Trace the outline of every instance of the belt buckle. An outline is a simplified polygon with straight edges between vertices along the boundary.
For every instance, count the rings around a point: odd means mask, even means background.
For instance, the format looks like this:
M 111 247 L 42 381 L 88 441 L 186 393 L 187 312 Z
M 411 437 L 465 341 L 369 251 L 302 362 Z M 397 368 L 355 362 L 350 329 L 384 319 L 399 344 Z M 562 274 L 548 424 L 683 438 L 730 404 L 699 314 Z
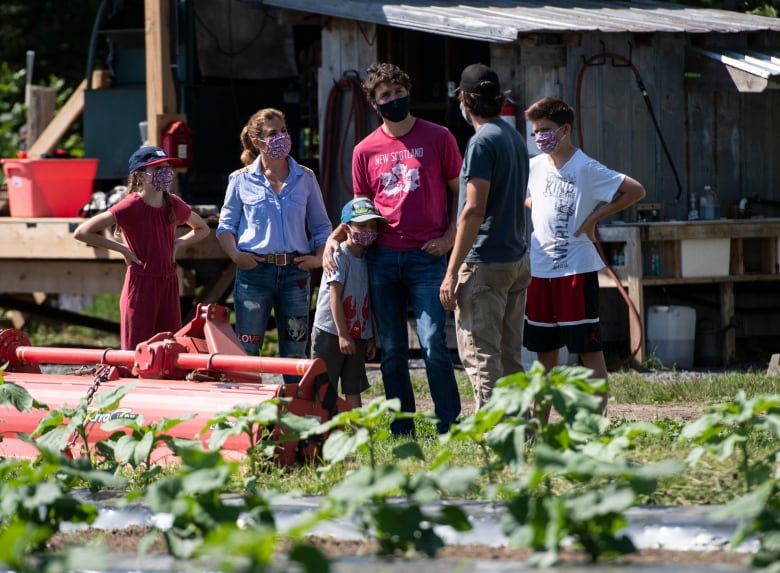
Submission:
M 290 263 L 288 263 L 288 253 L 276 253 L 272 255 L 272 262 L 277 266 L 285 266 Z

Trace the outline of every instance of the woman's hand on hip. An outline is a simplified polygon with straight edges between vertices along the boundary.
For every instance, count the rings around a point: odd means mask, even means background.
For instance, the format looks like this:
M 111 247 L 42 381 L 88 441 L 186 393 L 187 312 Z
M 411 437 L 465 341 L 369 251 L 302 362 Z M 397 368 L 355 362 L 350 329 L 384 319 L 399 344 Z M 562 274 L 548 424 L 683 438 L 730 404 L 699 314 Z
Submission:
M 240 252 L 232 259 L 237 267 L 243 270 L 249 270 L 255 268 L 259 263 L 257 256 L 253 253 L 244 252 Z

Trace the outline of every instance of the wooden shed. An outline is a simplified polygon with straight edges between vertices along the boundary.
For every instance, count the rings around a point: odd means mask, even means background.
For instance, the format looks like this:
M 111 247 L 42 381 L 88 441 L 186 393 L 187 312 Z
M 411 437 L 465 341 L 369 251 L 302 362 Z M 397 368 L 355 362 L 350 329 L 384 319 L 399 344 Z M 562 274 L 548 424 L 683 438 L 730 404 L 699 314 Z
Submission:
M 413 113 L 462 129 L 452 122 L 452 92 L 463 66 L 479 60 L 494 67 L 519 107 L 518 128 L 524 129 L 521 111 L 538 98 L 551 94 L 569 101 L 578 111 L 577 135 L 586 152 L 642 181 L 648 189 L 648 201 L 663 203 L 666 218 L 686 218 L 688 192 L 709 184 L 717 187 L 723 206 L 736 205 L 741 197 L 780 200 L 780 140 L 772 126 L 780 123 L 780 20 L 718 10 L 701 9 L 648 0 L 609 1 L 585 0 L 542 1 L 476 0 L 457 2 L 410 1 L 399 3 L 359 0 L 312 2 L 305 0 L 263 0 L 263 4 L 278 7 L 283 22 L 322 26 L 322 61 L 319 73 L 320 109 L 324 110 L 332 85 L 352 70 L 362 75 L 368 64 L 380 60 L 396 62 L 409 72 L 413 82 L 412 99 Z M 333 127 L 321 113 L 322 132 Z
M 602 285 L 626 287 L 634 308 L 614 303 L 617 289 L 604 289 L 602 305 L 605 336 L 625 339 L 628 325 L 634 357 L 646 358 L 644 321 L 646 308 L 653 304 L 689 304 L 696 307 L 700 342 L 710 337 L 708 353 L 734 359 L 737 339 L 779 335 L 776 290 L 778 275 L 777 243 L 780 232 L 780 140 L 773 126 L 780 125 L 780 19 L 645 0 L 608 1 L 586 0 L 541 1 L 477 0 L 450 2 L 409 0 L 400 3 L 360 0 L 338 0 L 314 3 L 307 0 L 262 0 L 278 9 L 281 23 L 321 28 L 321 62 L 319 73 L 320 132 L 339 144 L 322 148 L 322 179 L 332 213 L 349 197 L 349 150 L 359 136 L 357 118 L 345 117 L 358 95 L 348 92 L 343 78 L 361 74 L 373 61 L 393 61 L 412 76 L 412 114 L 447 125 L 464 144 L 469 134 L 452 97 L 461 69 L 474 61 L 493 66 L 517 107 L 517 128 L 527 130 L 521 111 L 538 98 L 552 94 L 568 101 L 577 109 L 576 138 L 585 152 L 641 181 L 649 192 L 644 205 L 624 215 L 623 227 L 607 229 L 606 256 L 619 263 L 615 277 L 605 276 Z M 691 194 L 699 194 L 709 184 L 718 195 L 724 221 L 688 222 Z M 716 260 L 701 273 L 690 273 L 684 256 L 710 256 L 714 244 Z M 665 264 L 659 276 L 650 276 L 647 264 L 650 241 L 661 251 Z M 365 110 L 369 129 L 377 124 L 372 110 Z M 338 92 L 338 106 L 328 105 Z

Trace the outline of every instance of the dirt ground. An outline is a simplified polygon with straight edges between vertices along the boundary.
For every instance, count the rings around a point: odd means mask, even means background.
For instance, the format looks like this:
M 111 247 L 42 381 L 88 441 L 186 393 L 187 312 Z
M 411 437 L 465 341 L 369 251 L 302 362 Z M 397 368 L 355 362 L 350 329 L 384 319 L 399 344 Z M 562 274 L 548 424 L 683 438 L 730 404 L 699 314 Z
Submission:
M 668 418 L 685 422 L 694 420 L 702 416 L 704 411 L 702 404 L 620 404 L 609 402 L 607 409 L 607 417 L 611 420 L 648 421 L 662 420 Z M 417 408 L 422 411 L 433 411 L 433 403 L 431 399 L 416 398 Z M 462 415 L 466 416 L 474 412 L 474 400 L 462 400 Z
M 149 531 L 143 526 L 133 526 L 124 529 L 108 530 L 89 529 L 84 531 L 55 535 L 47 544 L 47 551 L 59 551 L 70 545 L 90 545 L 102 541 L 113 554 L 135 554 L 141 541 Z M 619 558 L 621 564 L 702 564 L 746 566 L 748 555 L 721 551 L 702 552 L 692 551 L 668 551 L 652 549 L 643 549 L 637 553 Z M 531 554 L 531 550 L 479 545 L 447 545 L 438 554 L 436 558 L 459 561 L 525 561 Z M 310 541 L 332 559 L 355 556 L 370 556 L 375 554 L 377 547 L 375 543 L 371 541 L 317 537 L 312 537 Z M 560 563 L 577 564 L 585 564 L 587 560 L 583 552 L 567 548 L 561 555 Z M 167 553 L 163 539 L 159 535 L 148 553 L 161 555 Z

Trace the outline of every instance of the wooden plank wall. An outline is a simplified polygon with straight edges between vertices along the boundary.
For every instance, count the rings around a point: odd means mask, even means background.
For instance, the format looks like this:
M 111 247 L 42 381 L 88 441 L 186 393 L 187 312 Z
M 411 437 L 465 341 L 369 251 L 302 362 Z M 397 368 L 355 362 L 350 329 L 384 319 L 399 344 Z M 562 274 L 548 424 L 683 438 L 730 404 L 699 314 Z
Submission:
M 361 80 L 365 78 L 365 69 L 377 60 L 376 31 L 375 26 L 355 21 L 333 18 L 322 30 L 322 55 L 323 59 L 318 78 L 319 92 L 318 99 L 320 114 L 320 134 L 325 133 L 339 127 L 330 124 L 325 112 L 330 94 L 335 82 L 339 81 L 345 72 L 352 70 L 358 71 Z M 339 133 L 335 139 L 340 142 L 346 140 L 342 165 L 342 178 L 338 177 L 335 165 L 332 173 L 327 207 L 332 219 L 338 220 L 342 205 L 352 197 L 351 180 L 351 167 L 352 149 L 356 143 L 354 133 L 354 122 L 350 122 L 345 133 Z M 349 97 L 344 97 L 340 113 L 342 121 L 347 118 L 351 101 Z M 367 125 L 376 125 L 376 114 L 370 109 Z M 342 179 L 349 184 L 349 189 L 341 184 Z M 325 157 L 325 149 L 320 155 Z
M 511 78 L 512 92 L 519 94 L 521 110 L 543 96 L 560 97 L 576 108 L 579 97 L 581 125 L 575 125 L 574 142 L 579 145 L 581 135 L 583 151 L 613 168 L 628 173 L 643 183 L 648 191 L 648 201 L 667 203 L 673 217 L 684 214 L 685 194 L 681 198 L 678 215 L 674 214 L 677 191 L 674 174 L 665 156 L 635 74 L 619 59 L 606 58 L 604 65 L 590 65 L 583 71 L 584 62 L 602 53 L 616 54 L 628 59 L 636 68 L 647 89 L 651 104 L 675 163 L 681 185 L 685 186 L 685 156 L 682 120 L 685 108 L 681 90 L 683 73 L 683 60 L 669 62 L 664 50 L 681 53 L 683 42 L 681 38 L 668 35 L 664 42 L 650 41 L 645 37 L 639 39 L 629 34 L 589 35 L 568 34 L 557 37 L 546 36 L 522 39 L 516 44 L 495 44 L 491 46 L 491 61 L 502 78 Z M 578 93 L 578 77 L 582 75 Z
M 577 104 L 577 82 L 585 61 L 601 53 L 617 54 L 630 59 L 644 85 L 672 163 L 667 157 L 633 70 L 608 56 L 604 65 L 589 65 L 583 74 L 579 92 L 581 125 L 575 125 L 575 143 L 582 137 L 584 151 L 610 167 L 627 173 L 643 183 L 648 193 L 646 201 L 662 203 L 666 219 L 685 220 L 689 209 L 689 192 L 694 189 L 698 196 L 706 183 L 715 186 L 720 196 L 722 217 L 733 213 L 741 196 L 756 196 L 780 202 L 780 140 L 773 126 L 780 125 L 780 90 L 743 94 L 728 86 L 713 90 L 708 84 L 685 79 L 686 65 L 685 48 L 692 40 L 680 34 L 572 34 L 568 35 L 545 35 L 520 39 L 515 44 L 491 44 L 491 62 L 504 82 L 508 80 L 522 110 L 538 98 L 549 95 L 563 98 L 573 106 Z M 718 34 L 698 41 L 723 46 L 724 42 L 736 48 L 748 42 L 746 37 L 725 39 Z M 755 211 L 766 216 L 780 216 L 780 208 L 755 204 Z
M 644 184 L 648 193 L 647 202 L 662 203 L 666 219 L 687 219 L 691 189 L 700 195 L 705 184 L 714 185 L 720 195 L 722 216 L 732 215 L 741 196 L 780 201 L 780 139 L 774 126 L 780 125 L 780 90 L 742 94 L 727 85 L 714 89 L 704 81 L 686 79 L 686 46 L 692 44 L 746 49 L 749 37 L 744 34 L 704 34 L 693 38 L 680 34 L 572 34 L 534 34 L 510 44 L 490 44 L 491 63 L 507 88 L 512 90 L 518 105 L 518 128 L 523 128 L 522 110 L 546 94 L 561 97 L 574 106 L 579 102 L 581 125 L 575 125 L 575 143 L 582 137 L 584 151 L 612 168 L 629 174 Z M 374 36 L 372 27 L 359 29 L 357 22 L 333 19 L 323 31 L 323 64 L 320 74 L 320 105 L 323 110 L 330 88 L 346 69 L 364 70 L 377 56 L 376 44 L 367 41 Z M 606 52 L 605 64 L 586 67 L 579 90 L 577 82 L 585 61 Z M 642 81 L 660 131 L 660 137 L 637 81 L 637 72 Z M 780 217 L 780 208 L 756 205 L 757 214 Z M 629 59 L 634 69 L 610 54 Z M 762 39 L 753 34 L 751 44 Z M 669 158 L 663 148 L 661 137 L 668 149 Z
M 603 65 L 589 65 L 583 74 L 580 89 L 581 125 L 584 151 L 612 168 L 627 173 L 644 184 L 648 194 L 646 201 L 662 203 L 667 217 L 680 218 L 685 214 L 685 151 L 683 134 L 684 102 L 682 90 L 683 65 L 681 40 L 674 35 L 656 35 L 652 39 L 629 34 L 583 35 L 582 49 L 569 51 L 569 82 L 567 90 L 569 100 L 576 101 L 577 79 L 584 62 L 601 53 L 607 54 Z M 678 189 L 672 168 L 663 151 L 661 140 L 656 132 L 650 111 L 637 82 L 637 74 L 645 87 L 652 112 L 661 127 L 661 133 L 668 148 L 684 192 L 677 203 Z M 628 68 L 622 58 L 628 59 L 632 65 Z M 611 58 L 610 53 L 621 57 Z

